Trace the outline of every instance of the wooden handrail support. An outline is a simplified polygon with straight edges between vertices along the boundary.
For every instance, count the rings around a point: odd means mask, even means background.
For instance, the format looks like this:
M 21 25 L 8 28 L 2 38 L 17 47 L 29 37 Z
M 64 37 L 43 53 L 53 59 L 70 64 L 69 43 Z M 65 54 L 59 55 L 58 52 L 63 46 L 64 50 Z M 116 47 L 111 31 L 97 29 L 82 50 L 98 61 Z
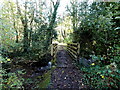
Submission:
M 72 58 L 78 62 L 79 62 L 79 58 L 80 50 L 80 44 L 78 43 L 68 43 L 67 46 L 67 50 L 69 54 Z
M 51 55 L 54 59 L 55 58 L 57 51 L 57 46 L 58 44 L 57 43 L 53 43 L 52 45 L 51 43 Z

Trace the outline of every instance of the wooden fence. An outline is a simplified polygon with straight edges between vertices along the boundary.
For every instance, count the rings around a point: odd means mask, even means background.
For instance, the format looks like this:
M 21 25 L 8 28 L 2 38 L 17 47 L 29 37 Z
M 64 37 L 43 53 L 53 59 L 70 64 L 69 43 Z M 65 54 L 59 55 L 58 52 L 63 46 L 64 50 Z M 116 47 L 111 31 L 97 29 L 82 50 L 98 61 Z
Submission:
M 79 61 L 78 62 L 79 58 L 80 48 L 80 44 L 78 43 L 68 43 L 67 46 L 67 50 L 69 54 L 72 58 L 73 59 L 77 61 L 78 63 Z
M 51 43 L 51 55 L 54 59 L 55 57 L 57 52 L 57 48 L 58 44 L 57 43 L 53 43 L 52 45 Z

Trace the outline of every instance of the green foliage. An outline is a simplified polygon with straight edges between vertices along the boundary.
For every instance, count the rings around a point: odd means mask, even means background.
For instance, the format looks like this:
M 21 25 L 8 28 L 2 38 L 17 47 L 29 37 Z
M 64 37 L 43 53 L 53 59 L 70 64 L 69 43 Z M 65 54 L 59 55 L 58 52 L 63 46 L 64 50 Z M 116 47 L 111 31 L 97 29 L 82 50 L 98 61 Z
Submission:
M 51 60 L 52 65 L 56 65 L 56 59 L 57 58 Z
M 9 67 L 6 67 L 12 62 L 11 59 L 7 58 L 2 58 L 4 57 L 0 56 L 0 65 L 2 65 L 0 69 L 0 74 L 1 72 L 0 77 L 0 83 L 1 81 L 0 88 L 6 89 L 4 88 L 23 88 L 23 85 L 22 87 L 24 80 L 21 76 L 23 74 L 26 74 L 22 72 L 24 71 L 20 70 L 19 70 L 15 72 L 9 72 L 8 69 L 11 70 L 11 69 L 10 65 Z M 7 66 L 3 65 L 6 64 Z
M 38 60 L 48 53 L 49 52 L 50 48 L 49 46 L 50 46 L 52 39 L 56 38 L 57 36 L 57 34 L 55 30 L 54 31 L 55 26 L 55 22 L 57 11 L 59 5 L 59 1 L 55 4 L 53 4 L 54 8 L 50 5 L 46 5 L 46 2 L 44 1 L 39 2 L 41 3 L 30 1 L 25 1 L 25 3 L 21 2 L 21 3 L 17 0 L 16 3 L 12 1 L 5 0 L 2 5 L 0 11 L 0 26 L 1 30 L 0 37 L 0 46 L 1 44 L 0 53 L 4 56 L 11 57 L 11 58 L 15 57 L 15 55 L 13 55 L 11 54 L 16 54 L 16 56 L 19 56 L 21 55 L 27 57 L 29 58 L 27 59 Z M 54 9 L 54 11 L 49 11 L 52 9 Z M 43 8 L 46 7 L 50 9 Z M 48 52 L 44 52 L 44 51 L 48 51 Z
M 120 73 L 120 69 L 119 65 L 120 61 L 120 57 L 118 56 L 114 56 L 114 57 L 110 59 L 110 60 L 109 62 L 106 58 L 108 57 L 104 56 L 103 57 L 100 55 L 96 56 L 94 55 L 90 55 L 90 56 L 94 62 L 93 62 L 89 68 L 81 66 L 80 65 L 80 70 L 82 71 L 84 75 L 83 74 L 84 78 L 84 82 L 85 84 L 90 86 L 90 88 L 101 89 L 101 88 L 104 89 L 118 89 L 120 85 L 120 76 L 119 78 Z M 104 65 L 107 64 L 109 65 Z
M 80 25 L 76 27 L 78 29 L 74 30 L 73 37 L 73 42 L 79 42 L 81 44 L 80 53 L 82 57 L 90 58 L 89 55 L 95 53 L 97 55 L 107 55 L 108 53 L 108 48 L 110 53 L 111 52 L 112 55 L 114 55 L 111 51 L 110 47 L 114 48 L 115 51 L 115 47 L 120 47 L 118 41 L 119 43 L 119 30 L 116 30 L 115 27 L 118 27 L 119 19 L 115 19 L 116 12 L 118 16 L 118 11 L 119 3 L 117 2 L 112 3 L 98 2 L 100 3 L 95 2 L 91 5 L 89 6 L 84 3 L 77 7 L 79 10 L 78 12 L 79 16 L 83 16 L 80 18 L 78 18 L 78 20 L 80 23 Z M 82 7 L 84 7 L 85 11 L 83 11 Z M 72 23 L 74 23 L 73 21 Z
M 71 42 L 72 42 L 72 35 L 71 35 L 73 31 L 72 27 L 71 20 L 72 17 L 66 15 L 65 17 L 61 18 L 60 19 L 57 25 L 58 27 L 57 28 L 58 36 L 57 40 L 60 42 L 66 43 Z
M 16 42 L 16 36 L 19 34 L 17 32 L 18 26 L 15 25 L 19 24 L 19 19 L 16 17 L 18 16 L 16 12 L 16 6 L 14 2 L 9 2 L 5 0 L 3 3 L 3 4 L 0 10 L 0 15 L 1 13 L 0 18 L 0 26 L 1 30 L 0 37 L 1 49 L 8 51 L 10 51 L 10 53 L 13 48 L 11 47 L 14 47 L 19 44 L 17 43 Z
M 70 35 L 64 39 L 64 43 L 68 43 L 72 42 L 72 36 Z
M 120 19 L 119 18 L 115 19 L 115 17 L 119 16 L 119 10 L 118 12 L 119 2 L 107 2 L 109 3 L 103 2 L 95 2 L 90 5 L 85 4 L 87 3 L 81 3 L 79 6 L 77 3 L 76 7 L 77 5 L 78 12 L 74 12 L 74 14 L 72 10 L 69 11 L 73 17 L 74 20 L 76 18 L 73 14 L 77 15 L 78 14 L 80 16 L 77 16 L 77 21 L 79 22 L 79 25 L 75 27 L 73 34 L 73 42 L 79 42 L 81 46 L 80 51 L 80 56 L 88 59 L 91 58 L 94 62 L 92 63 L 90 68 L 82 67 L 81 69 L 84 73 L 84 80 L 86 84 L 93 88 L 99 89 L 104 88 L 119 88 L 120 84 L 120 79 L 119 77 L 120 73 L 120 69 L 119 65 L 120 61 L 120 47 L 119 42 L 120 44 L 119 31 L 119 26 L 118 24 Z M 73 25 L 77 22 L 73 21 L 72 21 Z M 80 18 L 78 17 L 81 16 Z
M 120 73 L 120 69 L 117 68 L 117 64 L 115 63 L 116 62 L 112 63 L 109 65 L 102 67 L 99 66 L 99 65 L 95 63 L 96 64 L 90 64 L 93 65 L 89 68 L 83 67 L 80 69 L 83 71 L 84 75 L 84 80 L 86 85 L 90 85 L 91 88 L 102 89 L 100 88 L 104 89 L 108 89 L 106 88 L 112 89 L 112 88 L 116 89 L 114 88 L 118 89 L 120 84 L 119 81 L 120 83 L 120 76 L 119 78 Z

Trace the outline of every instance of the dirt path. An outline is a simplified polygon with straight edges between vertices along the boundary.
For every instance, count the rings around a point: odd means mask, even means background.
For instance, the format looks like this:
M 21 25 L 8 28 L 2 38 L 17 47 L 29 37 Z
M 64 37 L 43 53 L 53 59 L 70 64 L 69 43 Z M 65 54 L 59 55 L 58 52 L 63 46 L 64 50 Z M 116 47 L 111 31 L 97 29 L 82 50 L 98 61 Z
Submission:
M 82 75 L 80 71 L 76 68 L 75 67 L 73 63 L 72 64 L 72 59 L 70 57 L 64 49 L 64 46 L 58 46 L 59 49 L 57 55 L 57 65 L 56 69 L 52 72 L 51 83 L 52 83 L 51 88 L 62 88 L 60 89 L 66 88 L 70 88 L 75 89 L 79 90 L 77 89 L 81 89 L 85 88 L 84 84 L 82 82 Z

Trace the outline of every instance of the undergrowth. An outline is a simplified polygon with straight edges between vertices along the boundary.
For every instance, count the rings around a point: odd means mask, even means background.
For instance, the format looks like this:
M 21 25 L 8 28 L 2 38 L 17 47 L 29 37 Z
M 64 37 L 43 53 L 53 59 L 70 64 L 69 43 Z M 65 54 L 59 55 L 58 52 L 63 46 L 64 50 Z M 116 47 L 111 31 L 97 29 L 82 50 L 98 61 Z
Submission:
M 111 64 L 107 65 L 100 65 L 101 63 L 100 61 L 98 62 L 99 61 L 92 63 L 90 67 L 81 66 L 79 65 L 80 70 L 83 72 L 83 79 L 85 80 L 83 80 L 85 84 L 91 88 L 100 89 L 119 89 L 120 87 L 120 69 L 119 69 L 117 64 L 115 62 L 111 62 Z

